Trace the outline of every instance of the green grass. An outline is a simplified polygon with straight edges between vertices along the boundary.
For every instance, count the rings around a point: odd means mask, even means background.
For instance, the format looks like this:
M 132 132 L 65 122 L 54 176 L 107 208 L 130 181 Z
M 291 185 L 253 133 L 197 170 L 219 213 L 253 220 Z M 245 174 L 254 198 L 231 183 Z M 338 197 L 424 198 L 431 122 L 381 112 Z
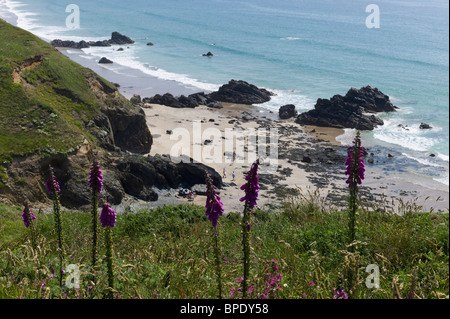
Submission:
M 90 70 L 83 67 L 67 58 L 48 44 L 32 34 L 0 20 L 0 165 L 10 162 L 13 157 L 34 154 L 42 154 L 69 153 L 76 149 L 86 137 L 91 142 L 93 138 L 84 130 L 85 125 L 97 115 L 102 104 L 108 102 L 99 100 L 91 89 L 89 83 L 91 79 L 96 78 L 104 88 L 114 90 L 113 85 L 100 77 Z M 20 70 L 26 60 L 31 59 L 37 56 L 43 56 L 43 61 L 32 69 L 22 70 L 21 74 L 23 79 L 20 83 L 14 83 L 13 74 L 15 70 Z M 124 105 L 128 102 L 123 98 Z
M 405 216 L 359 211 L 357 237 L 360 242 L 354 255 L 347 251 L 347 213 L 324 209 L 301 200 L 287 203 L 280 211 L 255 211 L 252 216 L 251 243 L 252 248 L 250 284 L 252 288 L 251 298 L 258 298 L 265 294 L 272 298 L 333 298 L 333 288 L 343 287 L 352 298 L 393 298 L 398 295 L 404 299 L 413 286 L 416 298 L 448 298 L 449 283 L 448 252 L 449 214 L 410 212 Z M 212 230 L 201 206 L 181 205 L 118 215 L 114 235 L 114 256 L 117 298 L 216 298 L 216 290 Z M 58 281 L 51 278 L 50 265 L 57 265 L 57 258 L 53 216 L 49 214 L 38 214 L 36 222 L 40 244 L 37 252 L 30 249 L 30 232 L 24 228 L 19 209 L 0 205 L 0 288 L 0 298 L 103 298 L 106 285 L 104 261 L 100 260 L 100 268 L 96 270 L 100 282 L 91 294 L 87 293 L 90 275 L 90 214 L 86 212 L 63 213 L 63 224 L 67 264 L 77 264 L 81 270 L 81 290 L 59 291 Z M 239 213 L 231 213 L 219 221 L 223 263 L 224 298 L 240 298 L 238 279 L 242 276 L 242 255 L 240 217 Z M 282 280 L 278 284 L 279 290 L 267 294 L 265 290 L 272 258 L 277 261 Z M 364 270 L 371 263 L 380 267 L 380 289 L 368 289 L 364 283 L 368 275 Z M 100 257 L 105 254 L 103 231 L 100 237 Z M 349 272 L 357 279 L 352 283 L 347 281 Z M 34 285 L 45 280 L 46 289 Z

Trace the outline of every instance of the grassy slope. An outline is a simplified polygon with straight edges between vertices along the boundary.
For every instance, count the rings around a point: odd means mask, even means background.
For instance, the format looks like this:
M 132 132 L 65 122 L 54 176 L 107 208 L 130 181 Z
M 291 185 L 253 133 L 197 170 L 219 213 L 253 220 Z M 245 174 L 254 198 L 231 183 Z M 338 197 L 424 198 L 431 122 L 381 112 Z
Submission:
M 88 79 L 94 73 L 90 70 L 82 67 L 61 54 L 45 42 L 30 33 L 6 23 L 0 19 L 0 164 L 8 164 L 14 156 L 22 156 L 35 153 L 67 153 L 76 148 L 82 141 L 84 136 L 93 139 L 83 130 L 84 124 L 88 121 L 98 112 L 99 103 L 94 94 L 89 88 Z M 23 70 L 24 61 L 31 59 L 37 56 L 43 56 L 44 60 L 35 67 L 28 70 Z M 20 83 L 14 83 L 12 73 L 22 67 L 22 79 Z M 113 87 L 110 83 L 101 79 L 107 85 Z
M 404 299 L 412 289 L 419 298 L 448 298 L 449 280 L 448 265 L 449 221 L 448 214 L 428 214 L 411 212 L 403 216 L 380 213 L 360 212 L 358 239 L 365 243 L 360 245 L 355 260 L 347 253 L 346 212 L 328 211 L 317 205 L 301 204 L 287 207 L 277 212 L 256 211 L 252 218 L 251 253 L 251 271 L 252 299 L 265 292 L 269 269 L 265 268 L 272 258 L 278 261 L 278 272 L 283 275 L 279 290 L 269 293 L 269 297 L 303 299 L 318 298 L 333 299 L 333 288 L 346 286 L 345 278 L 349 269 L 357 270 L 359 278 L 353 298 L 392 298 L 398 293 Z M 183 205 L 119 215 L 114 230 L 115 286 L 121 298 L 216 298 L 216 290 L 212 230 L 201 206 Z M 29 249 L 30 232 L 23 225 L 20 215 L 20 210 L 0 205 L 0 298 L 61 298 L 57 281 L 51 277 L 48 265 L 57 264 L 53 215 L 38 214 L 36 222 L 41 243 L 38 255 Z M 65 262 L 79 265 L 82 274 L 80 291 L 65 291 L 63 298 L 88 298 L 86 290 L 89 285 L 90 243 L 90 213 L 63 213 L 63 226 L 67 257 Z M 219 221 L 223 258 L 224 298 L 240 298 L 238 278 L 242 277 L 242 239 L 239 214 L 232 213 Z M 380 268 L 380 290 L 365 287 L 365 266 L 376 263 Z M 99 283 L 93 298 L 101 298 L 106 284 L 105 271 L 99 277 Z M 105 253 L 104 239 L 102 234 L 99 249 L 100 256 Z M 34 284 L 44 281 L 48 290 Z

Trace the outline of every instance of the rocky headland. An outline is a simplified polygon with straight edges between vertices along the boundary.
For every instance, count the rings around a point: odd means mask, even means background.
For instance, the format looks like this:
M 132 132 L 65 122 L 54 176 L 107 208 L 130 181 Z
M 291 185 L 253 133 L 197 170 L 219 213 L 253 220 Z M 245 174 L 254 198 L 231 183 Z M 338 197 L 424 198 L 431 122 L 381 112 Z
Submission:
M 318 99 L 314 109 L 300 114 L 295 121 L 299 124 L 341 128 L 351 128 L 361 130 L 372 130 L 376 127 L 384 124 L 383 120 L 376 116 L 374 113 L 385 112 L 391 112 L 396 111 L 397 107 L 392 104 L 388 96 L 384 94 L 377 89 L 367 86 L 360 89 L 351 88 L 345 96 L 340 95 L 336 95 L 329 99 Z

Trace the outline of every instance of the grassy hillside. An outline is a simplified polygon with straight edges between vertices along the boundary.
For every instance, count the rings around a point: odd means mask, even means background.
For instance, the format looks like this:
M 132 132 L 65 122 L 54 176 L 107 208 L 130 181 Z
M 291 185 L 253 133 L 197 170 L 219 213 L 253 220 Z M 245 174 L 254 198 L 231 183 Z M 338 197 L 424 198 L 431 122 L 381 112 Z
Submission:
M 92 138 L 84 129 L 84 125 L 98 113 L 100 106 L 99 101 L 89 85 L 94 73 L 90 70 L 82 67 L 64 56 L 48 44 L 30 33 L 15 27 L 0 19 L 0 163 L 6 164 L 13 156 L 21 156 L 34 153 L 68 153 L 79 145 L 85 137 Z M 114 86 L 103 79 L 99 79 L 105 87 L 115 90 Z
M 357 280 L 352 287 L 354 292 L 351 297 L 359 299 L 422 298 L 448 298 L 449 280 L 448 265 L 449 221 L 448 214 L 434 214 L 409 211 L 403 216 L 380 212 L 360 212 L 357 238 L 361 242 L 355 254 L 349 253 L 347 245 L 347 213 L 331 210 L 311 196 L 312 200 L 294 200 L 278 211 L 256 211 L 252 214 L 250 283 L 252 287 L 251 298 L 262 298 L 265 293 L 267 298 L 312 299 L 331 299 L 335 297 L 333 289 L 340 287 L 348 292 L 350 288 L 346 279 L 351 271 Z M 212 229 L 202 206 L 181 205 L 118 215 L 114 233 L 114 265 L 116 298 L 149 298 L 174 299 L 217 298 L 216 289 Z M 58 264 L 54 226 L 54 217 L 50 214 L 35 214 L 39 246 L 35 251 L 31 249 L 31 232 L 23 225 L 20 208 L 12 208 L 0 204 L 0 298 L 101 298 L 105 295 L 106 280 L 105 247 L 102 231 L 99 252 L 102 260 L 98 270 L 99 274 L 97 287 L 92 291 L 90 279 L 91 216 L 88 212 L 63 213 L 63 229 L 65 238 L 66 264 L 77 264 L 81 269 L 80 289 L 59 289 L 58 282 L 51 274 L 51 268 Z M 222 255 L 224 298 L 241 298 L 239 279 L 242 275 L 242 249 L 241 218 L 238 212 L 219 219 Z M 378 265 L 381 275 L 379 289 L 369 288 L 365 283 L 368 276 L 365 269 L 370 264 Z M 268 273 L 273 272 L 269 266 L 272 260 L 276 260 L 280 276 L 267 293 Z

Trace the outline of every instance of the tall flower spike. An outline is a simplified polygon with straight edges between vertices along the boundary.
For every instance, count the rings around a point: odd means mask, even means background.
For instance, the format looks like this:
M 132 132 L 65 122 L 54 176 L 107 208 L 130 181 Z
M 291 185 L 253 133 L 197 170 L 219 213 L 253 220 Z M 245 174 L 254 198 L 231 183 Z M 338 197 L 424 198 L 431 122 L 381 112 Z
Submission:
M 91 188 L 95 189 L 100 194 L 103 186 L 103 177 L 98 160 L 96 159 L 95 159 L 92 166 L 90 174 L 90 179 L 89 183 L 90 187 Z
M 212 223 L 213 227 L 217 227 L 217 224 L 219 216 L 222 216 L 224 211 L 223 204 L 220 199 L 216 192 L 216 188 L 214 185 L 210 174 L 207 174 L 206 180 L 207 190 L 207 198 L 205 206 L 206 210 L 205 214 L 209 217 L 208 218 Z
M 354 187 L 361 184 L 365 177 L 365 166 L 363 156 L 364 158 L 364 151 L 362 146 L 361 148 L 361 142 L 359 132 L 353 141 L 354 145 L 348 148 L 348 156 L 346 160 L 345 164 L 347 168 L 345 173 L 348 177 L 346 181 L 350 188 Z
M 108 227 L 114 228 L 116 220 L 116 215 L 115 211 L 111 208 L 109 204 L 105 203 L 104 202 L 103 207 L 100 216 L 100 220 L 103 228 Z
M 48 193 L 53 196 L 54 192 L 53 188 L 55 188 L 56 191 L 59 195 L 60 191 L 60 187 L 59 184 L 56 179 L 56 177 L 53 172 L 52 167 L 50 167 L 50 169 L 51 175 L 47 181 L 47 185 L 46 183 Z M 53 178 L 53 183 L 52 181 Z
M 22 215 L 25 226 L 27 229 L 30 225 L 30 219 L 33 220 L 37 219 L 36 218 L 32 211 L 29 208 L 28 203 L 25 203 L 25 207 Z
M 252 209 L 256 206 L 260 187 L 259 184 L 259 178 L 257 173 L 259 165 L 259 159 L 253 163 L 251 168 L 246 177 L 247 183 L 242 185 L 240 189 L 245 191 L 245 196 L 240 199 L 241 202 L 245 201 L 250 209 Z

